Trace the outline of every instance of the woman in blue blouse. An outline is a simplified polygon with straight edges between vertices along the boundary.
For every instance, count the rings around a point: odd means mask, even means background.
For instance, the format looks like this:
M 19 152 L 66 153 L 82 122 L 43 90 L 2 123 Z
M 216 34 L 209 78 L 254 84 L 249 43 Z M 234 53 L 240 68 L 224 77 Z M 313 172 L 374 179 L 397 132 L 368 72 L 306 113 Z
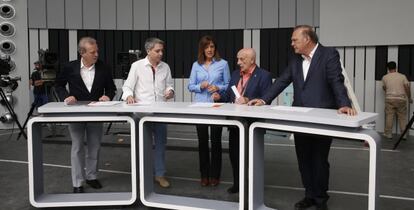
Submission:
M 214 102 L 211 96 L 215 92 L 224 92 L 228 85 L 230 78 L 230 73 L 228 63 L 223 59 L 221 59 L 218 52 L 216 43 L 211 36 L 202 36 L 199 42 L 198 53 L 198 60 L 193 63 L 188 87 L 189 91 L 195 93 L 194 102 Z M 221 135 L 222 137 L 222 127 L 220 126 L 196 125 L 199 144 L 199 160 L 201 176 L 201 186 L 216 186 L 220 183 L 220 179 L 222 156 Z M 208 130 L 210 126 L 211 152 L 211 159 L 210 161 L 209 142 L 209 135 Z

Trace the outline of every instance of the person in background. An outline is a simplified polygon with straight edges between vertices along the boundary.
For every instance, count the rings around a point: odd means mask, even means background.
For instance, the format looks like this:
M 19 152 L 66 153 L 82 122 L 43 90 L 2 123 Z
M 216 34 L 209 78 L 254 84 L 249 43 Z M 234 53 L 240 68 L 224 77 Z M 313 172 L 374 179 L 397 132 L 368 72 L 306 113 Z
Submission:
M 218 52 L 215 40 L 211 36 L 207 35 L 200 38 L 198 49 L 198 59 L 193 64 L 189 80 L 188 91 L 195 93 L 194 98 L 194 102 L 214 102 L 212 98 L 212 94 L 224 91 L 228 85 L 230 77 L 229 67 L 227 61 L 221 58 Z M 222 144 L 221 140 L 222 136 L 222 126 L 208 125 L 203 125 L 196 125 L 199 147 L 199 164 L 201 176 L 200 182 L 201 186 L 216 186 L 220 183 L 220 179 L 222 160 Z M 211 142 L 211 154 L 210 156 L 209 143 L 209 137 Z M 210 136 L 209 133 L 209 127 L 210 129 Z
M 69 62 L 57 76 L 55 83 L 58 96 L 65 104 L 70 105 L 76 104 L 79 101 L 110 101 L 114 97 L 116 89 L 112 76 L 111 68 L 98 59 L 98 46 L 96 40 L 90 37 L 82 37 L 79 42 L 78 49 L 81 59 Z M 83 193 L 84 189 L 82 183 L 86 178 L 86 183 L 93 188 L 98 189 L 102 188 L 101 182 L 97 179 L 98 173 L 98 166 L 100 145 L 103 134 L 103 123 L 98 123 L 81 122 L 83 123 L 70 123 L 68 127 L 72 141 L 71 158 L 71 166 L 73 190 L 74 193 Z M 87 152 L 85 155 L 84 140 L 87 142 Z M 66 89 L 67 83 L 69 87 L 69 93 Z
M 356 115 L 356 110 L 351 108 L 351 103 L 348 97 L 342 73 L 339 54 L 335 48 L 329 47 L 325 47 L 318 43 L 318 38 L 316 33 L 312 27 L 307 25 L 300 25 L 295 27 L 291 37 L 291 44 L 296 54 L 289 62 L 288 66 L 276 81 L 268 90 L 266 95 L 260 98 L 251 100 L 248 105 L 257 105 L 270 104 L 272 100 L 278 96 L 289 84 L 293 83 L 294 97 L 293 106 L 336 109 L 338 113 L 350 115 Z M 315 205 L 317 210 L 328 210 L 327 202 L 330 196 L 327 194 L 329 182 L 329 164 L 328 160 L 329 152 L 332 141 L 332 137 L 307 134 L 303 133 L 294 133 L 296 154 L 303 184 L 305 188 L 305 197 L 294 205 L 296 210 L 303 210 Z
M 33 105 L 36 107 L 42 106 L 48 102 L 48 97 L 46 92 L 46 88 L 44 85 L 44 80 L 42 79 L 43 67 L 40 61 L 36 61 L 35 63 L 34 61 L 34 70 L 32 74 L 31 73 L 31 78 L 30 82 L 33 87 L 34 100 Z
M 146 58 L 137 61 L 132 64 L 127 78 L 122 88 L 123 92 L 122 99 L 128 103 L 126 104 L 132 104 L 138 102 L 144 102 L 148 103 L 162 101 L 166 101 L 173 98 L 174 96 L 173 82 L 169 65 L 161 60 L 164 52 L 164 42 L 157 38 L 148 38 L 145 43 L 145 49 L 147 53 Z M 155 180 L 161 187 L 166 188 L 171 185 L 165 176 L 165 147 L 167 139 L 167 128 L 166 124 L 160 123 L 152 123 L 152 129 L 155 145 L 154 163 L 155 173 Z
M 270 73 L 256 65 L 256 53 L 254 49 L 250 48 L 243 48 L 237 54 L 237 64 L 239 65 L 240 69 L 233 71 L 231 77 L 227 90 L 221 94 L 217 93 L 217 92 L 213 94 L 213 99 L 216 101 L 240 104 L 246 104 L 251 99 L 261 97 L 265 95 L 266 91 L 272 84 L 272 79 Z M 231 194 L 239 192 L 239 160 L 240 136 L 238 128 L 234 127 L 229 127 L 229 156 L 231 161 L 233 176 L 233 185 L 227 191 Z M 237 98 L 231 87 L 235 86 L 240 97 Z M 248 120 L 247 124 L 253 122 Z
M 398 119 L 400 132 L 403 133 L 407 123 L 407 102 L 412 103 L 412 101 L 409 81 L 405 75 L 397 72 L 396 62 L 392 61 L 387 63 L 388 74 L 384 75 L 382 79 L 383 85 L 383 89 L 385 92 L 385 121 L 384 136 L 389 139 L 392 139 L 392 130 L 395 113 Z M 402 138 L 406 138 L 405 136 Z

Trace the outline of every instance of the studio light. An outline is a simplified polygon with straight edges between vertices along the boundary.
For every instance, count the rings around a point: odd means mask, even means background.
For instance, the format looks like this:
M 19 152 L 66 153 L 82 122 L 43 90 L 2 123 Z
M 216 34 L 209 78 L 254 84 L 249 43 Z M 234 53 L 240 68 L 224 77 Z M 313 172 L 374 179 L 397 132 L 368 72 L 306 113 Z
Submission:
M 16 50 L 16 46 L 15 46 L 14 42 L 13 42 L 10 40 L 5 40 L 0 43 L 0 51 L 7 55 L 13 54 Z
M 6 22 L 4 22 L 0 24 L 0 33 L 2 36 L 9 37 L 13 36 L 15 33 L 15 27 L 12 23 Z
M 5 19 L 10 19 L 14 17 L 15 15 L 15 10 L 13 6 L 9 4 L 3 4 L 1 5 L 0 6 L 0 17 L 4 18 Z

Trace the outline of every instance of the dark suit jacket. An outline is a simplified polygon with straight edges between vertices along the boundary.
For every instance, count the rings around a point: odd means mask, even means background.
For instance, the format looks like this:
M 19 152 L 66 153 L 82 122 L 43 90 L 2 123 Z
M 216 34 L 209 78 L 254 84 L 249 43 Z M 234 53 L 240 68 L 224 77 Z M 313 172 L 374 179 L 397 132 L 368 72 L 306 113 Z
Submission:
M 288 66 L 268 91 L 266 95 L 261 98 L 268 104 L 270 104 L 272 100 L 280 94 L 289 84 L 293 82 L 294 96 L 293 106 L 297 106 L 336 109 L 345 106 L 351 107 L 351 104 L 347 94 L 347 91 L 344 85 L 344 78 L 343 76 L 339 58 L 339 54 L 335 48 L 325 47 L 320 44 L 319 45 L 315 52 L 310 65 L 306 80 L 304 80 L 302 64 L 303 58 L 299 55 L 295 55 L 289 62 Z
M 270 87 L 272 83 L 272 79 L 270 73 L 267 71 L 257 66 L 256 67 L 252 73 L 252 75 L 248 81 L 244 95 L 244 97 L 246 97 L 250 99 L 259 98 L 263 96 L 267 92 L 266 90 Z M 226 90 L 222 95 L 221 93 L 221 97 L 220 101 L 224 102 L 228 102 L 232 103 L 235 102 L 235 96 L 231 88 L 234 84 L 237 88 L 237 84 L 239 83 L 240 77 L 240 70 L 234 70 L 232 73 L 230 81 L 228 86 Z
M 111 69 L 100 60 L 97 61 L 95 65 L 95 74 L 91 92 L 89 92 L 81 77 L 80 72 L 80 60 L 76 60 L 68 63 L 64 67 L 58 74 L 55 82 L 56 90 L 61 101 L 63 101 L 66 97 L 70 96 L 74 96 L 78 101 L 98 101 L 101 96 L 106 95 L 111 99 L 114 97 L 116 89 L 112 76 Z M 69 84 L 69 92 L 67 92 L 66 88 L 66 84 Z

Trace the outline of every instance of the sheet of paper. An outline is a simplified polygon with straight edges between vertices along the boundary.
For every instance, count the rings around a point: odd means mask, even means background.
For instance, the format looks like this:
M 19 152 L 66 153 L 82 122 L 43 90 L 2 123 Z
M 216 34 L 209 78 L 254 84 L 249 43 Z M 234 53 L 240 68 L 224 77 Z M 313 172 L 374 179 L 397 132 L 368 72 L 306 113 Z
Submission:
M 231 88 L 236 98 L 236 99 L 242 96 L 240 94 L 238 91 L 236 86 L 234 84 Z
M 142 101 L 130 104 L 126 104 L 129 106 L 148 106 L 152 104 L 151 102 L 140 102 Z
M 87 105 L 90 106 L 111 106 L 116 105 L 121 103 L 121 101 L 95 101 L 91 102 Z
M 206 108 L 213 107 L 219 107 L 225 103 L 194 103 L 192 104 L 191 104 L 187 107 L 208 107 Z
M 301 112 L 305 113 L 310 111 L 314 108 L 301 107 L 285 106 L 273 106 L 275 107 L 271 107 L 271 109 L 281 111 L 286 111 L 297 112 Z

